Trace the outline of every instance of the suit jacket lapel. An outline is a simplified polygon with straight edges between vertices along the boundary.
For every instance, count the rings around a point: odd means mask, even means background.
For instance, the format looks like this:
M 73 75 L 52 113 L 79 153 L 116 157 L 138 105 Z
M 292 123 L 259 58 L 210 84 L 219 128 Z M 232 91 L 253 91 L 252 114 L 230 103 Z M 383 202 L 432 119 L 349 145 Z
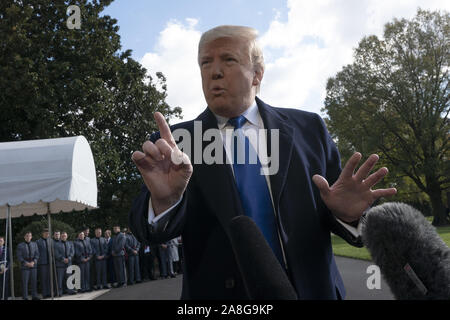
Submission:
M 231 165 L 226 163 L 226 153 L 223 147 L 223 164 L 199 165 L 194 165 L 194 172 L 197 171 L 199 181 L 202 181 L 201 186 L 205 199 L 212 209 L 226 231 L 228 231 L 228 226 L 231 219 L 235 216 L 244 214 L 243 210 L 240 204 L 238 192 L 235 183 Z M 217 121 L 213 113 L 208 108 L 195 120 L 202 121 L 202 134 L 207 130 L 213 128 L 218 130 Z M 202 150 L 211 142 L 203 141 Z
M 284 187 L 291 158 L 293 146 L 293 138 L 294 128 L 289 125 L 287 117 L 281 114 L 256 97 L 256 101 L 258 106 L 261 117 L 264 123 L 265 129 L 267 129 L 267 151 L 269 156 L 273 157 L 271 148 L 272 144 L 270 130 L 277 129 L 279 130 L 279 141 L 273 143 L 278 143 L 279 149 L 279 169 L 277 173 L 270 175 L 270 181 L 275 210 L 278 214 L 279 201 Z

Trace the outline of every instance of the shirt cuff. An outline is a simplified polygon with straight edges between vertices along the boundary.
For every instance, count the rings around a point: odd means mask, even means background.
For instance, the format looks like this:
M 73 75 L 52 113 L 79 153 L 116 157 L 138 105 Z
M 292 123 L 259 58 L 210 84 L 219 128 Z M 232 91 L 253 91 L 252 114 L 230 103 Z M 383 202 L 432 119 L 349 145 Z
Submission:
M 155 218 L 155 214 L 153 209 L 151 200 L 151 196 L 150 195 L 149 201 L 148 218 L 148 222 L 149 224 L 153 224 L 160 220 L 165 215 L 179 204 L 183 198 L 183 196 L 181 196 L 179 200 L 172 206 L 157 216 Z
M 361 220 L 359 221 L 357 226 L 356 228 L 342 221 L 338 218 L 336 216 L 336 220 L 350 232 L 353 236 L 358 237 L 362 235 L 362 225 Z

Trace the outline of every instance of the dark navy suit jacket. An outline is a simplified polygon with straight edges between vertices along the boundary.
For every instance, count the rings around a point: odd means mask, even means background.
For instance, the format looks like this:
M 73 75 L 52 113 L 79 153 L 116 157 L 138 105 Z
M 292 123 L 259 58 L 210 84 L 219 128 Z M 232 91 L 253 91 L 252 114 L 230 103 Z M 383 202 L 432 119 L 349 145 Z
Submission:
M 313 174 L 319 174 L 325 177 L 331 185 L 336 181 L 341 171 L 339 153 L 327 130 L 323 121 L 317 114 L 293 109 L 271 107 L 256 97 L 257 105 L 266 130 L 279 129 L 279 172 L 270 176 L 271 189 L 275 208 L 287 261 L 288 275 L 300 299 L 339 299 L 345 297 L 345 289 L 334 259 L 330 238 L 330 232 L 337 234 L 353 245 L 362 247 L 361 237 L 356 238 L 340 224 L 324 204 L 312 180 Z M 148 224 L 148 202 L 150 194 L 145 186 L 134 203 L 129 216 L 130 227 L 136 237 L 143 243 L 162 243 L 182 234 L 185 258 L 183 281 L 182 299 L 248 299 L 228 236 L 228 225 L 233 216 L 244 215 L 230 164 L 193 164 L 193 175 L 192 175 L 181 203 L 155 224 Z M 210 110 L 206 109 L 195 121 L 202 121 L 202 132 L 210 128 L 217 128 L 216 118 Z M 194 126 L 193 120 L 172 126 L 172 130 L 179 128 L 187 129 L 193 136 Z M 156 141 L 159 137 L 159 133 L 153 133 L 149 140 Z M 270 157 L 270 134 L 268 134 L 267 149 Z M 210 143 L 204 141 L 203 148 Z

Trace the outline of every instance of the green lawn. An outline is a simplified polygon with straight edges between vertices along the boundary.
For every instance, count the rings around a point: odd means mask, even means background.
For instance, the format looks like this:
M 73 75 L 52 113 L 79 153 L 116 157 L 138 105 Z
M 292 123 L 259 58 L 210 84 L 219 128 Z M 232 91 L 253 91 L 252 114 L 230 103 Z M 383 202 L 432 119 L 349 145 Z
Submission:
M 370 254 L 366 248 L 360 248 L 354 247 L 350 245 L 338 236 L 332 235 L 331 240 L 332 238 L 333 251 L 336 256 L 341 256 L 359 259 L 366 260 L 371 260 Z M 438 227 L 437 230 L 438 233 L 447 245 L 450 247 L 450 225 L 445 227 Z

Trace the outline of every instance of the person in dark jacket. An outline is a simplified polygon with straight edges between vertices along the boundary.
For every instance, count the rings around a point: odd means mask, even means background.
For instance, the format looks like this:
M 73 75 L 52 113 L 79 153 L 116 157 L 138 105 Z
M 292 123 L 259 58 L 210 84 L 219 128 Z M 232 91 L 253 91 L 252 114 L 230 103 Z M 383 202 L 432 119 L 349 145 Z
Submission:
M 49 229 L 43 229 L 42 233 L 42 237 L 36 241 L 39 251 L 39 257 L 37 265 L 38 271 L 38 275 L 42 297 L 45 298 L 50 297 L 50 258 L 51 240 L 49 237 Z
M 129 282 L 132 286 L 135 282 L 140 283 L 141 281 L 141 277 L 139 259 L 139 254 L 140 244 L 134 236 L 130 230 L 126 235 L 127 237 L 126 245 L 125 245 L 128 258 L 128 268 Z
M 140 262 L 141 278 L 144 280 L 156 280 L 155 271 L 155 266 L 154 262 L 155 256 L 154 251 L 157 251 L 157 249 L 148 245 L 141 245 L 139 252 L 140 256 Z
M 115 234 L 112 239 L 112 243 L 111 254 L 113 258 L 115 270 L 115 273 L 117 281 L 117 287 L 126 287 L 127 279 L 126 281 L 125 258 L 125 253 L 126 237 L 124 233 L 120 232 L 120 226 L 114 226 L 113 230 Z
M 72 260 L 75 254 L 74 249 L 73 243 L 71 241 L 67 241 L 68 237 L 67 232 L 62 231 L 61 236 L 61 241 L 55 242 L 54 245 L 55 262 L 57 273 L 57 278 L 58 292 L 60 296 L 64 293 L 74 293 L 73 290 L 67 288 L 66 284 L 67 278 L 67 268 L 72 265 Z
M 257 97 L 264 74 L 263 52 L 258 46 L 256 30 L 250 27 L 225 25 L 211 29 L 202 34 L 198 48 L 198 61 L 207 108 L 194 120 L 178 123 L 170 128 L 162 114 L 157 111 L 154 116 L 160 131 L 151 134 L 142 146 L 142 150 L 131 154 L 144 183 L 141 193 L 134 202 L 129 215 L 129 226 L 140 242 L 159 244 L 182 235 L 185 263 L 183 280 L 182 299 L 250 299 L 230 235 L 230 221 L 235 217 L 244 215 L 254 220 L 281 266 L 285 271 L 299 299 L 345 299 L 345 289 L 333 255 L 330 233 L 340 236 L 351 245 L 363 247 L 360 230 L 362 216 L 376 199 L 396 194 L 396 188 L 372 189 L 389 171 L 384 167 L 371 174 L 380 157 L 373 154 L 356 170 L 363 156 L 357 152 L 352 155 L 342 170 L 339 152 L 321 117 L 309 112 L 293 109 L 272 107 Z
M 109 287 L 116 282 L 115 272 L 114 267 L 113 258 L 111 253 L 112 251 L 112 245 L 111 230 L 107 229 L 106 231 L 105 229 L 105 240 L 107 244 L 107 256 L 106 261 L 107 259 L 107 275 L 108 285 Z
M 7 300 L 10 294 L 9 293 L 10 288 L 9 263 L 9 254 L 7 249 L 5 245 L 5 238 L 2 236 L 0 236 L 0 300 Z
M 41 300 L 38 296 L 37 289 L 37 265 L 39 257 L 39 250 L 36 242 L 32 241 L 32 232 L 26 232 L 24 236 L 25 241 L 20 243 L 17 248 L 16 253 L 17 258 L 20 264 L 22 280 L 22 295 L 24 300 L 28 300 L 28 285 L 31 279 L 31 292 L 33 300 Z
M 81 292 L 87 292 L 91 291 L 90 284 L 90 269 L 89 260 L 91 260 L 93 252 L 91 247 L 90 242 L 86 241 L 84 236 L 84 232 L 79 232 L 77 240 L 74 241 L 75 256 L 75 260 L 80 269 L 81 277 Z
M 107 263 L 106 259 L 108 252 L 108 246 L 106 241 L 104 237 L 102 237 L 102 228 L 95 228 L 95 237 L 90 240 L 94 255 L 94 262 L 96 273 L 96 284 L 95 289 L 110 288 L 110 287 L 107 283 L 107 267 L 106 263 Z

